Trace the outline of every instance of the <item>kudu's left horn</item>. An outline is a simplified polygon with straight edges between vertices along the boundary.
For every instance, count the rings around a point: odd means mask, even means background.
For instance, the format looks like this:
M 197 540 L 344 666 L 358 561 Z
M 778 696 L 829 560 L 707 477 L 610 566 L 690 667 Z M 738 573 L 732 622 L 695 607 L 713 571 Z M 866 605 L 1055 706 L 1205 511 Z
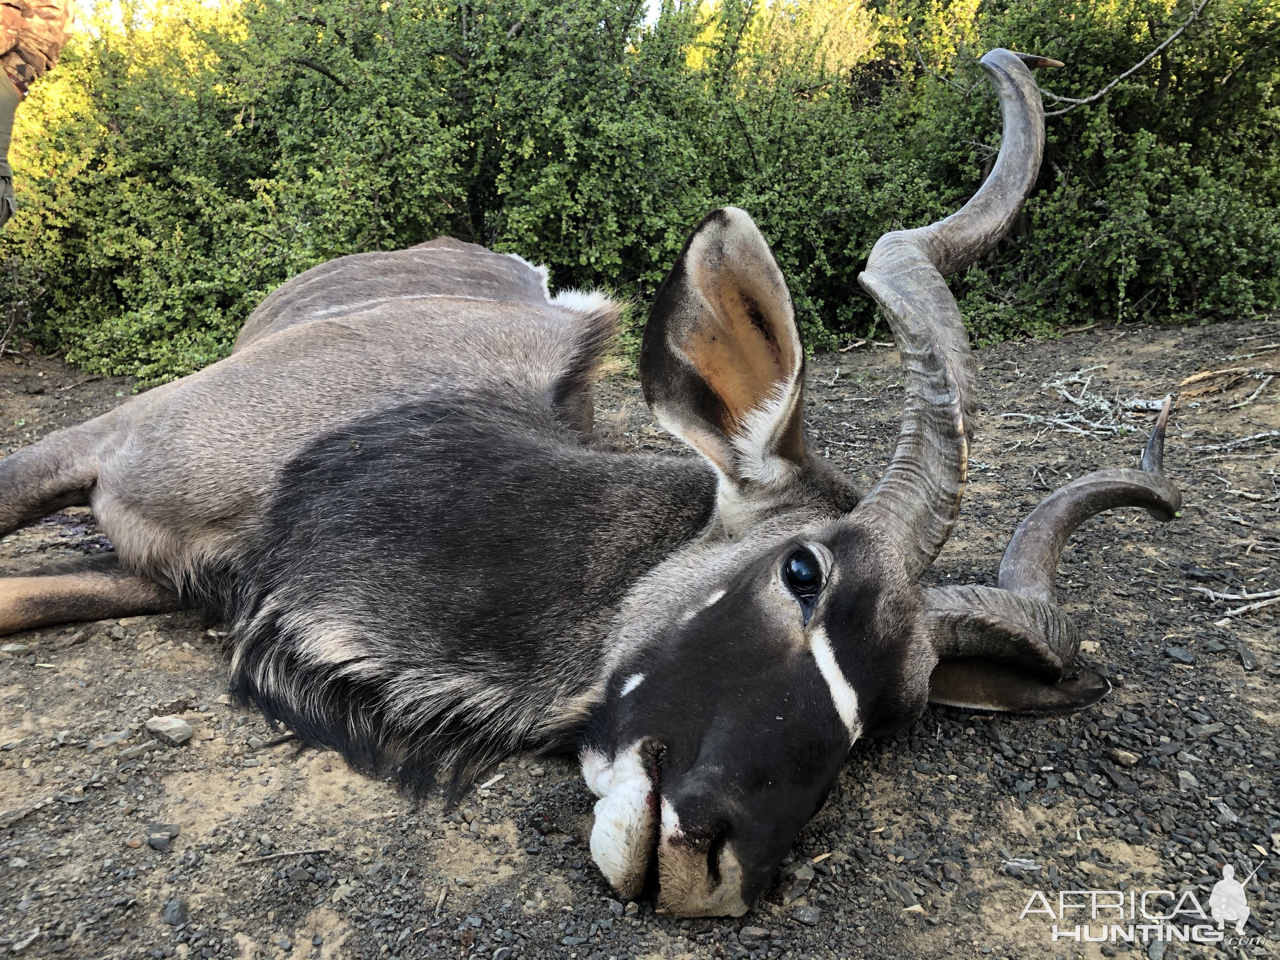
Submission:
M 1173 402 L 1171 397 L 1164 404 L 1137 469 L 1103 469 L 1074 480 L 1045 498 L 1018 526 L 1002 557 L 996 588 L 969 585 L 926 589 L 926 626 L 941 662 L 931 677 L 931 700 L 960 707 L 1041 712 L 1073 711 L 1096 701 L 1110 691 L 1110 681 L 1090 670 L 1071 671 L 1080 641 L 1073 620 L 1058 608 L 1053 581 L 1066 540 L 1085 520 L 1112 508 L 1143 507 L 1158 520 L 1171 521 L 1182 504 L 1180 492 L 1162 473 L 1165 430 Z
M 1037 178 L 1044 145 L 1044 117 L 1039 90 L 1028 67 L 1061 66 L 1060 61 L 999 49 L 989 52 L 981 62 L 997 92 L 1003 114 L 1003 137 L 995 168 L 974 197 L 956 214 L 924 228 L 888 233 L 877 242 L 859 281 L 885 311 L 901 354 L 906 394 L 902 425 L 896 451 L 882 479 L 858 506 L 899 547 L 908 575 L 917 579 L 937 556 L 956 522 L 967 471 L 968 441 L 974 407 L 972 357 L 960 313 L 943 276 L 966 268 L 995 247 L 1013 222 Z M 1112 507 L 1142 505 L 1160 519 L 1171 519 L 1180 504 L 1179 492 L 1161 473 L 1164 432 L 1170 405 L 1166 404 L 1138 470 L 1104 470 L 1078 480 L 1047 498 L 1016 531 L 1003 558 L 997 588 L 969 586 L 925 590 L 925 624 L 940 662 L 931 679 L 931 698 L 938 702 L 982 709 L 1049 711 L 1078 709 L 1101 698 L 1111 687 L 1106 679 L 1088 670 L 1069 675 L 1079 644 L 1077 630 L 1054 602 L 1053 579 L 1063 546 L 1073 530 L 1087 518 Z

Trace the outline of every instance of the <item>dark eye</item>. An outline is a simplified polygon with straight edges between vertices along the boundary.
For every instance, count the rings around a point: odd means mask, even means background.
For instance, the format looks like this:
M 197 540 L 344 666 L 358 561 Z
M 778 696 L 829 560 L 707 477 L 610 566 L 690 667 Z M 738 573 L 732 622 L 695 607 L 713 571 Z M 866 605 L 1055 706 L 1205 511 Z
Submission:
M 813 610 L 814 602 L 822 587 L 822 574 L 821 567 L 817 559 L 809 550 L 802 548 L 793 552 L 785 561 L 783 573 L 788 587 L 801 605 L 804 615 L 806 625 Z

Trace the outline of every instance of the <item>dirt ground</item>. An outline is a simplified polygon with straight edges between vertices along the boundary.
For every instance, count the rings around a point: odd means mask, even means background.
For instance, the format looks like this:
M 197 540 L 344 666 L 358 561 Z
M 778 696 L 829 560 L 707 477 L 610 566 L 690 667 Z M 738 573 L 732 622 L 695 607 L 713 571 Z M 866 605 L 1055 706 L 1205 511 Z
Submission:
M 1059 570 L 1060 599 L 1087 637 L 1083 659 L 1112 678 L 1114 693 L 1084 714 L 1059 719 L 977 716 L 936 707 L 892 740 L 857 743 L 827 804 L 803 832 L 774 887 L 744 919 L 681 921 L 655 915 L 651 905 L 616 903 L 587 851 L 593 804 L 572 759 L 521 756 L 499 766 L 453 811 L 436 798 L 414 806 L 390 785 L 353 775 L 335 755 L 300 750 L 226 696 L 220 629 L 196 612 L 75 625 L 0 637 L 0 955 L 84 957 L 457 958 L 792 957 L 1260 957 L 1280 954 L 1280 774 L 1279 605 L 1230 613 L 1280 586 L 1280 401 L 1280 324 L 1246 323 L 1197 328 L 1095 327 L 1049 342 L 1012 342 L 976 352 L 983 408 L 960 525 L 927 581 L 992 583 L 1002 548 L 1019 520 L 1051 489 L 1096 468 L 1135 465 L 1158 399 L 1180 389 L 1165 466 L 1185 494 L 1181 517 L 1166 526 L 1133 509 L 1092 519 L 1073 539 Z M 902 394 L 894 350 L 866 344 L 810 364 L 808 435 L 811 446 L 871 485 L 889 458 Z M 1251 914 L 1242 944 L 1076 942 L 1087 912 L 1056 918 L 1062 890 L 1104 890 L 1128 897 L 1158 890 L 1149 907 L 1190 923 L 1227 862 L 1244 878 Z M 129 381 L 88 377 L 48 357 L 0 357 L 0 454 L 106 410 L 132 395 Z M 85 510 L 68 510 L 0 541 L 0 575 L 74 553 L 108 548 Z M 624 445 L 659 448 L 670 444 L 650 422 L 634 382 L 610 380 L 599 393 L 598 428 Z M 154 715 L 179 715 L 195 732 L 184 746 L 164 746 L 143 725 Z M 1116 920 L 1104 912 L 1083 935 Z

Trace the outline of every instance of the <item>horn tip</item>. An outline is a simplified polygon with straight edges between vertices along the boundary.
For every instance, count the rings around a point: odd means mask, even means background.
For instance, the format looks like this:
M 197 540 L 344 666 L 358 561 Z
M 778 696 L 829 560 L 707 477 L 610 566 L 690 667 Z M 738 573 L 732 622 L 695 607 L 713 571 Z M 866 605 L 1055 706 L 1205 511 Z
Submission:
M 1064 62 L 1051 58 L 1033 54 L 1015 53 L 1023 63 L 1032 68 L 1060 68 L 1065 66 Z
M 1174 405 L 1174 394 L 1168 394 L 1140 460 L 1140 467 L 1144 472 L 1162 474 L 1165 436 L 1168 420 Z

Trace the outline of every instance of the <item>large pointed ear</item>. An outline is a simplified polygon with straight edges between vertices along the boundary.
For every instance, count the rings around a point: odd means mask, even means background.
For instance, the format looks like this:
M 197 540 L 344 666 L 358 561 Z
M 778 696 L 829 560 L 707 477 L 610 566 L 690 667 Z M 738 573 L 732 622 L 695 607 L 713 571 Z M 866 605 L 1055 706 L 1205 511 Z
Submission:
M 1111 690 L 1110 681 L 1088 668 L 1077 668 L 1075 673 L 1055 682 L 1049 682 L 1005 661 L 983 656 L 940 661 L 931 674 L 929 702 L 973 711 L 1022 713 L 1042 715 L 1078 712 L 1099 701 Z
M 802 412 L 803 350 L 788 288 L 767 243 L 747 212 L 725 207 L 710 214 L 694 231 L 678 260 L 658 292 L 645 329 L 640 362 L 641 381 L 646 399 L 659 422 L 709 460 L 725 478 L 739 484 L 750 480 L 768 483 L 782 479 L 803 461 Z
M 934 703 L 972 710 L 1048 714 L 1079 711 L 1101 699 L 1112 688 L 1107 678 L 1074 663 L 1080 642 L 1074 622 L 1051 601 L 979 585 L 925 588 L 922 621 L 939 661 L 931 673 L 929 699 Z

